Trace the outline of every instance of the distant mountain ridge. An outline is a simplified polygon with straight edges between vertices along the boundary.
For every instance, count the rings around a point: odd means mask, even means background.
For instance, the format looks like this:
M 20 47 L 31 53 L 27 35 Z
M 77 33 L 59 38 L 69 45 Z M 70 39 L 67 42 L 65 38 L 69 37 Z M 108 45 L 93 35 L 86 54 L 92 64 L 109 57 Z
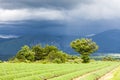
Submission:
M 41 35 L 43 34 L 37 34 L 35 35 L 25 35 L 18 38 L 8 39 L 0 39 L 0 56 L 7 56 L 7 58 L 12 56 L 16 54 L 19 49 L 24 45 L 28 45 L 31 46 L 36 44 L 40 44 L 39 43 L 43 45 L 44 46 L 45 44 L 54 45 L 58 47 L 59 49 L 64 51 L 70 54 L 76 54 L 72 48 L 71 50 L 69 43 L 70 45 L 70 42 L 78 38 L 81 38 L 85 36 L 79 36 L 71 35 L 73 36 L 67 35 L 59 35 L 47 34 Z M 98 54 L 99 53 L 120 53 L 120 30 L 110 30 L 97 34 L 96 34 L 88 38 L 92 38 L 94 42 L 95 41 L 99 46 Z M 1 60 L 4 57 L 0 57 Z
M 109 53 L 120 53 L 120 44 L 119 46 L 120 40 L 120 30 L 114 29 L 116 30 L 111 30 L 100 33 L 92 37 L 93 40 L 99 45 L 99 49 L 98 52 Z

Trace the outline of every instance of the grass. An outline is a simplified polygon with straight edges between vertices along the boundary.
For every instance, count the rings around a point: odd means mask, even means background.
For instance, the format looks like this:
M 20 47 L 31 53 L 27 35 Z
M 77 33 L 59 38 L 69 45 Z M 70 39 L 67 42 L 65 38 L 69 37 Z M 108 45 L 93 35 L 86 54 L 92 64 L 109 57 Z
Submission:
M 118 62 L 106 62 L 96 61 L 98 62 L 93 62 L 85 64 L 82 63 L 78 64 L 47 64 L 31 63 L 0 63 L 0 80 L 46 80 L 44 79 L 53 80 L 70 80 L 77 77 L 85 74 L 90 72 L 100 70 L 100 73 L 104 74 L 106 73 L 106 69 L 110 70 L 111 69 L 117 66 Z
M 120 80 L 120 67 L 118 67 L 118 68 L 114 74 L 113 78 L 110 80 Z
M 116 66 L 114 65 L 110 66 L 109 66 L 98 70 L 83 78 L 81 79 L 84 80 L 95 80 L 99 79 L 99 78 L 112 70 L 118 66 L 117 64 Z

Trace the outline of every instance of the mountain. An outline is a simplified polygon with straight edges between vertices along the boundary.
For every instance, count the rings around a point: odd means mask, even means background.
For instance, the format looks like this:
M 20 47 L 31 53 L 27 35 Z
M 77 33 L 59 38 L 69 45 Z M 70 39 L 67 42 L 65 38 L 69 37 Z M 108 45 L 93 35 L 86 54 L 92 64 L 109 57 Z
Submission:
M 13 39 L 5 41 L 1 43 L 0 44 L 0 56 L 4 57 L 3 56 L 9 57 L 8 56 L 10 57 L 15 55 L 20 48 L 24 45 L 28 45 L 30 46 L 38 44 L 42 44 L 42 46 L 45 46 L 46 44 L 53 45 L 57 46 L 60 50 L 64 50 L 62 51 L 69 53 L 69 54 L 74 51 L 70 48 L 70 42 L 75 39 L 77 38 L 81 38 L 79 36 L 75 36 L 63 35 L 57 35 L 45 34 L 43 35 L 39 34 L 37 35 L 25 35 L 18 38 Z
M 71 41 L 76 39 L 78 38 L 82 38 L 83 36 L 67 35 L 46 34 L 42 35 L 44 34 L 36 34 L 32 35 L 25 35 L 17 38 L 9 39 L 0 39 L 0 59 L 7 59 L 15 55 L 20 48 L 24 45 L 28 45 L 31 46 L 37 44 L 42 44 L 42 46 L 47 45 L 45 44 L 53 45 L 57 46 L 59 49 L 70 54 L 78 54 L 76 53 L 75 53 L 73 49 L 70 48 L 70 43 Z M 109 30 L 98 34 L 90 36 L 89 38 L 92 38 L 94 42 L 95 41 L 99 46 L 98 54 L 99 53 L 120 53 L 120 30 Z
M 95 35 L 91 37 L 93 40 L 94 41 L 99 45 L 99 49 L 98 52 L 105 53 L 120 53 L 120 43 L 119 45 L 120 41 L 120 30 L 114 29 L 116 30 L 109 30 Z

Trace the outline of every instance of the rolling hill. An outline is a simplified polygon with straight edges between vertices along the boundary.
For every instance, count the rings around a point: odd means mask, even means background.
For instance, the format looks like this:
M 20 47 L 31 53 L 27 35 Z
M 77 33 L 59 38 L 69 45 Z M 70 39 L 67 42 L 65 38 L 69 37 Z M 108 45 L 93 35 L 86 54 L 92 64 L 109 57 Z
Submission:
M 56 46 L 61 50 L 70 54 L 76 54 L 70 47 L 69 45 L 71 41 L 77 38 L 81 38 L 84 36 L 77 36 L 73 35 L 75 36 L 65 35 L 59 35 L 47 34 L 41 35 L 43 34 L 38 34 L 34 35 L 25 35 L 18 38 L 9 39 L 5 40 L 7 39 L 2 40 L 4 39 L 0 39 L 0 59 L 7 58 L 15 55 L 17 52 L 21 47 L 21 46 L 26 45 L 33 46 L 31 45 L 39 44 L 39 43 L 43 45 L 44 46 L 45 44 L 54 45 Z M 98 53 L 120 53 L 120 30 L 108 30 L 90 37 L 88 37 L 93 39 L 93 41 L 95 41 L 99 46 L 99 48 Z
M 106 31 L 98 34 L 92 37 L 93 40 L 99 45 L 99 49 L 98 52 L 107 53 L 120 53 L 120 44 L 119 46 L 120 40 L 120 30 L 108 30 L 110 31 Z

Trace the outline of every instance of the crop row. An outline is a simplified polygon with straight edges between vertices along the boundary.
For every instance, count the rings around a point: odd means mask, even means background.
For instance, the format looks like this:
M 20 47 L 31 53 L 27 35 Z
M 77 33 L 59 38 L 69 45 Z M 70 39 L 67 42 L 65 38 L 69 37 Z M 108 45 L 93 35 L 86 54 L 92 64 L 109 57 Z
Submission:
M 89 75 L 81 79 L 82 80 L 97 80 L 102 76 L 109 72 L 113 69 L 117 67 L 119 65 L 114 65 L 107 67 L 94 72 L 95 73 L 92 73 Z M 115 78 L 115 80 L 116 80 L 116 79 Z
M 79 69 L 75 69 L 67 68 L 69 69 L 58 70 L 51 72 L 46 73 L 42 74 L 44 73 L 40 74 L 36 74 L 38 75 L 24 77 L 20 79 L 15 79 L 18 80 L 34 80 L 32 79 L 38 80 L 42 80 L 56 77 L 64 75 L 78 71 L 82 71 L 83 69 L 83 68 L 81 69 L 77 68 Z M 99 66 L 85 67 L 85 68 L 90 69 L 88 68 L 92 69 L 91 68 L 97 69 L 96 68 L 98 69 L 100 65 Z M 104 65 L 104 67 L 105 67 L 105 66 Z
M 51 74 L 51 71 L 53 73 L 54 72 L 54 75 L 55 73 L 60 73 L 60 72 L 63 74 L 63 73 L 73 72 L 73 71 L 76 71 L 84 68 L 83 67 L 89 68 L 87 66 L 83 66 L 80 68 L 79 67 L 76 67 L 76 68 L 75 67 L 74 68 L 71 67 L 71 68 L 64 68 L 63 66 L 61 69 L 60 67 L 52 68 L 52 69 L 49 68 L 49 69 L 45 69 L 43 68 L 43 70 L 32 71 L 32 72 L 22 72 L 22 73 L 17 73 L 17 74 L 9 74 L 9 75 L 1 76 L 0 79 L 5 80 L 5 79 L 8 79 L 11 80 L 15 78 L 28 77 L 29 76 L 31 77 L 31 76 L 34 76 L 34 75 L 41 75 L 42 78 L 44 75 L 49 75 L 50 74 L 50 75 L 53 75 L 53 74 Z M 98 65 L 99 67 L 100 65 Z M 58 69 L 57 69 L 58 68 Z M 72 68 L 72 69 L 71 69 Z
M 113 73 L 113 78 L 110 80 L 120 80 L 120 65 L 117 70 Z
M 29 64 L 20 64 L 22 63 L 18 64 L 14 63 L 15 64 L 4 64 L 6 63 L 0 64 L 0 80 L 42 80 L 46 79 L 53 80 L 69 80 L 73 78 L 77 77 L 86 73 L 100 69 L 104 69 L 110 66 L 116 65 L 118 63 L 110 62 L 92 62 L 94 63 L 84 64 L 38 64 L 34 63 L 33 65 L 33 63 Z
M 78 71 L 71 73 L 61 76 L 50 79 L 51 80 L 70 80 L 75 78 L 76 77 L 82 76 L 84 74 L 95 71 L 107 68 L 110 66 L 110 67 L 113 66 L 111 67 L 115 66 L 114 67 L 116 66 L 112 64 L 113 65 L 108 65 L 106 66 L 104 65 L 96 67 L 85 69 L 84 69 L 80 71 Z M 88 80 L 90 79 L 85 79 Z M 93 78 L 93 80 L 94 80 L 94 79 Z

